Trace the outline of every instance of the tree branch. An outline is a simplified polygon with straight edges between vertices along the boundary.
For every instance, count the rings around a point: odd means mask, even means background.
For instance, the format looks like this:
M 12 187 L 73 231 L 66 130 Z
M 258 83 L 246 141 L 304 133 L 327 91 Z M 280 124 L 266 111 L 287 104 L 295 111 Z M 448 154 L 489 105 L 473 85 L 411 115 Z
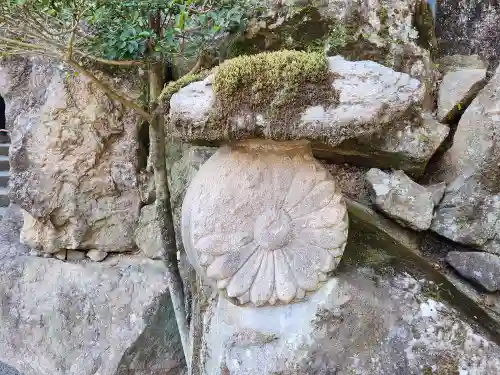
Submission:
M 87 77 L 102 90 L 113 99 L 118 101 L 126 107 L 134 110 L 142 116 L 145 121 L 151 122 L 152 116 L 141 107 L 137 104 L 133 102 L 125 97 L 120 95 L 114 91 L 114 89 L 109 86 L 105 83 L 97 78 L 94 74 L 73 60 L 65 61 L 77 71 Z

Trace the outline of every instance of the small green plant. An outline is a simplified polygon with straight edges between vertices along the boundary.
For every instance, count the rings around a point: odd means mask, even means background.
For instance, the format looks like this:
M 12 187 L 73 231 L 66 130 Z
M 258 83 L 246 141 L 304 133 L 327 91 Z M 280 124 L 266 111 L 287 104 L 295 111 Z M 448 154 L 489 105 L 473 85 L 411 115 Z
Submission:
M 342 24 L 335 24 L 328 36 L 327 41 L 330 49 L 335 50 L 345 47 L 347 44 L 349 37 L 347 28 Z

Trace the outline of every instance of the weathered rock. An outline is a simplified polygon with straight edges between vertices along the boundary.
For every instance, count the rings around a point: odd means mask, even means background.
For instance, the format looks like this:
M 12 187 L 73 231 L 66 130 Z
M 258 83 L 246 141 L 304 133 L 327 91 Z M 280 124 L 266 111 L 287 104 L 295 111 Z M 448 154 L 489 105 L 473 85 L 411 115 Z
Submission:
M 429 283 L 415 279 L 406 274 L 378 275 L 367 268 L 338 275 L 312 296 L 310 301 L 287 306 L 256 308 L 244 308 L 236 306 L 221 298 L 212 305 L 209 317 L 209 328 L 205 332 L 201 374 L 212 375 L 235 374 L 259 375 L 282 374 L 346 374 L 353 373 L 363 375 L 412 374 L 456 374 L 461 373 L 493 375 L 500 371 L 500 348 L 463 321 L 458 313 L 443 303 L 423 294 Z
M 447 262 L 464 277 L 480 284 L 487 290 L 491 292 L 500 291 L 500 256 L 481 252 L 450 252 L 447 256 Z
M 395 220 L 402 225 L 421 231 L 426 230 L 430 227 L 433 215 L 434 205 L 434 194 L 426 188 L 414 182 L 404 172 L 399 171 L 389 174 L 377 169 L 372 169 L 366 173 L 366 180 L 370 185 L 372 193 L 372 201 L 375 206 L 384 213 Z
M 33 58 L 29 59 L 17 57 L 2 57 L 0 60 L 0 93 L 8 105 L 6 105 L 6 128 L 10 131 L 26 121 L 26 117 L 29 116 L 27 112 L 30 108 L 40 108 L 45 101 L 46 89 L 50 82 L 52 75 L 52 69 L 50 65 L 42 63 L 39 58 Z
M 105 252 L 97 250 L 94 249 L 87 252 L 86 255 L 88 258 L 96 262 L 100 262 L 104 260 L 107 256 L 108 254 Z
M 144 255 L 152 259 L 164 259 L 164 250 L 161 242 L 160 231 L 160 224 L 157 219 L 155 204 L 153 204 L 142 207 L 140 217 L 135 233 L 135 242 Z
M 66 260 L 71 262 L 84 260 L 85 258 L 85 253 L 80 251 L 71 250 L 67 250 L 66 256 Z
M 443 197 L 446 189 L 446 185 L 445 181 L 440 183 L 434 184 L 426 186 L 426 189 L 431 192 L 433 200 L 435 206 L 439 205 L 439 204 Z
M 345 163 L 341 164 L 325 164 L 325 166 L 335 179 L 340 189 L 345 196 L 349 198 L 368 205 L 370 204 L 370 189 L 366 186 L 365 175 L 369 168 L 367 167 L 361 167 L 355 166 Z
M 171 203 L 174 221 L 174 226 L 176 230 L 176 238 L 181 239 L 181 215 L 182 205 L 187 188 L 201 166 L 216 152 L 217 148 L 200 146 L 190 146 L 186 145 L 181 152 L 181 157 L 173 163 L 168 176 L 171 196 Z M 179 251 L 183 252 L 184 248 L 181 240 L 176 242 Z
M 169 375 L 181 375 L 184 368 L 182 351 L 165 278 L 165 269 L 162 262 L 122 256 L 114 259 L 115 263 L 105 261 L 101 263 L 90 262 L 73 264 L 57 260 L 26 256 L 27 248 L 14 239 L 20 233 L 12 225 L 12 215 L 3 219 L 0 226 L 0 316 L 0 360 L 15 367 L 25 375 L 118 375 L 128 374 L 147 375 L 159 373 Z
M 66 260 L 67 256 L 67 250 L 62 250 L 58 252 L 54 255 L 56 259 L 62 260 Z
M 141 202 L 147 205 L 154 203 L 156 194 L 155 187 L 154 174 L 153 172 L 149 172 L 145 170 L 141 170 L 138 175 L 139 191 Z
M 405 122 L 404 126 L 385 129 L 377 133 L 367 134 L 359 137 L 354 140 L 347 140 L 334 150 L 338 155 L 332 156 L 337 160 L 355 164 L 385 168 L 401 169 L 417 177 L 422 174 L 430 158 L 446 138 L 449 132 L 448 126 L 439 123 L 425 112 L 419 120 Z M 316 154 L 320 156 L 326 156 L 317 149 Z
M 449 183 L 445 195 L 438 208 L 430 228 L 439 234 L 457 242 L 490 252 L 500 254 L 500 222 L 499 218 L 500 206 L 500 170 L 498 166 L 500 162 L 500 123 L 498 119 L 498 111 L 500 107 L 500 67 L 490 81 L 472 102 L 460 120 L 454 139 L 453 145 L 446 153 L 441 161 L 439 166 L 441 179 Z
M 486 60 L 493 64 L 499 60 L 500 56 L 500 48 L 497 42 L 500 38 L 500 30 L 498 27 L 500 20 L 500 7 L 497 1 L 469 0 L 443 0 L 439 2 L 437 13 L 436 31 L 440 53 L 446 55 L 451 55 L 455 54 L 468 55 L 474 53 L 479 55 Z
M 337 103 L 328 105 L 319 103 L 308 106 L 301 110 L 300 115 L 294 117 L 284 126 L 274 122 L 263 113 L 250 113 L 244 111 L 230 116 L 226 121 L 214 120 L 216 96 L 212 87 L 213 76 L 185 87 L 172 97 L 170 113 L 171 135 L 185 141 L 203 143 L 222 142 L 233 139 L 261 138 L 279 140 L 307 139 L 311 141 L 315 155 L 337 161 L 344 161 L 371 166 L 390 167 L 418 174 L 422 172 L 430 158 L 448 134 L 448 128 L 434 121 L 424 120 L 418 114 L 424 98 L 423 86 L 416 80 L 371 61 L 351 62 L 338 56 L 329 58 L 329 71 L 336 76 L 332 84 L 331 96 Z
M 438 103 L 438 117 L 441 122 L 447 122 L 451 120 L 467 106 L 484 85 L 484 80 L 486 77 L 486 69 L 462 69 L 446 73 L 439 88 Z
M 331 176 L 321 164 L 314 160 L 308 142 L 278 142 L 253 140 L 241 142 L 222 148 L 204 164 L 191 182 L 185 197 L 182 212 L 182 238 L 189 259 L 197 271 L 237 304 L 255 306 L 285 304 L 306 298 L 311 292 L 317 290 L 327 279 L 327 274 L 337 267 L 346 244 L 348 226 L 346 209 L 342 196 Z
M 438 59 L 437 62 L 440 71 L 444 74 L 454 71 L 465 69 L 478 69 L 480 70 L 488 68 L 487 64 L 477 55 L 450 55 L 448 56 L 444 56 Z
M 81 250 L 94 249 L 117 252 L 134 249 L 133 235 L 141 204 L 137 184 L 137 130 L 138 116 L 131 110 L 126 110 L 112 101 L 84 77 L 65 77 L 65 72 L 46 61 L 33 60 L 28 62 L 23 74 L 15 78 L 22 81 L 15 87 L 0 87 L 0 91 L 9 90 L 9 96 L 24 96 L 29 99 L 18 99 L 12 111 L 8 113 L 10 123 L 14 124 L 11 133 L 12 145 L 11 150 L 10 199 L 25 209 L 25 226 L 22 237 L 30 247 L 41 249 L 47 253 L 54 253 L 64 249 Z M 129 79 L 123 80 L 117 77 L 120 88 L 133 98 L 137 95 Z M 10 77 L 18 73 L 17 68 L 10 63 L 2 67 L 3 75 Z
M 350 0 L 312 1 L 274 1 L 252 0 L 265 8 L 264 12 L 259 11 L 257 16 L 249 21 L 246 32 L 237 40 L 231 44 L 228 53 L 230 57 L 244 53 L 249 54 L 286 49 L 325 49 L 329 55 L 339 54 L 350 60 L 372 60 L 423 80 L 431 77 L 430 50 L 437 46 L 433 32 L 432 15 L 424 1 L 416 0 L 375 0 L 368 3 Z

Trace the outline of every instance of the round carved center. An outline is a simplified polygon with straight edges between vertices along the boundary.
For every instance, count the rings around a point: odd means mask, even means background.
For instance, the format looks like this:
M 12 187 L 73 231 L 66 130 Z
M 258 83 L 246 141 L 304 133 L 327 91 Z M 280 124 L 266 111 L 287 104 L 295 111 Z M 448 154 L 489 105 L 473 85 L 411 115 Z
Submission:
M 268 209 L 261 215 L 257 219 L 255 223 L 254 232 L 255 239 L 262 248 L 269 251 L 278 249 L 283 247 L 290 241 L 289 234 L 291 230 L 292 222 L 291 218 L 286 212 L 282 210 Z

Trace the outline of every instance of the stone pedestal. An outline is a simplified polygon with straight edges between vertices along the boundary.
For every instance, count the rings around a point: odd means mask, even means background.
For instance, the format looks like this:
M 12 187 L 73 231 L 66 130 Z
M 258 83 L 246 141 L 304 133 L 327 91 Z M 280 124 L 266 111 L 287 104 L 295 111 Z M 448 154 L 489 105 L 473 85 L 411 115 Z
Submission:
M 313 158 L 309 142 L 281 142 L 249 140 L 222 147 L 201 168 L 188 188 L 182 209 L 182 237 L 189 260 L 201 275 L 220 290 L 223 295 L 238 305 L 260 306 L 285 304 L 306 299 L 309 294 L 317 289 L 329 278 L 328 274 L 336 268 L 343 253 L 347 238 L 348 220 L 344 201 L 331 176 L 321 164 Z

